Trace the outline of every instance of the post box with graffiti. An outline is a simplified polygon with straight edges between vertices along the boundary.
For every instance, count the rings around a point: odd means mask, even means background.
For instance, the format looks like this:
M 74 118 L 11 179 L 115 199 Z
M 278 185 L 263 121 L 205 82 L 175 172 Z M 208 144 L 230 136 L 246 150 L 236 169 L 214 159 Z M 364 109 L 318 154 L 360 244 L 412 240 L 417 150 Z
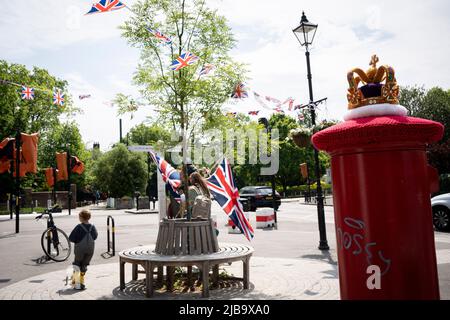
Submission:
M 442 139 L 443 127 L 440 123 L 418 118 L 408 117 L 406 108 L 399 105 L 398 98 L 399 91 L 393 68 L 385 65 L 377 68 L 378 57 L 373 56 L 370 69 L 366 72 L 357 68 L 348 73 L 349 88 L 348 92 L 349 110 L 344 117 L 345 121 L 315 134 L 311 140 L 317 149 L 326 151 L 331 157 L 331 164 L 341 299 L 439 299 L 439 290 L 430 195 L 438 189 L 437 171 L 427 164 L 426 145 Z

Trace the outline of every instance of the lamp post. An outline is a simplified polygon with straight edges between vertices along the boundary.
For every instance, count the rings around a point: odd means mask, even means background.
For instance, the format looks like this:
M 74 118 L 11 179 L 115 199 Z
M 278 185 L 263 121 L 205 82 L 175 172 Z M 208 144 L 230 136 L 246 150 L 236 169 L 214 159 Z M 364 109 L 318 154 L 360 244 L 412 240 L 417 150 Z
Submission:
M 276 194 L 275 175 L 275 174 L 271 176 L 272 199 L 272 205 L 274 212 L 274 219 L 276 228 L 277 230 L 277 215 Z M 263 124 L 268 134 L 271 134 L 272 129 L 267 118 L 261 118 L 257 121 L 261 124 Z
M 300 44 L 306 48 L 307 74 L 309 89 L 309 95 L 310 99 L 309 108 L 313 128 L 314 128 L 316 115 L 315 112 L 315 107 L 318 102 L 314 102 L 312 84 L 312 79 L 310 63 L 310 54 L 308 49 L 310 45 L 312 45 L 317 29 L 318 25 L 309 22 L 303 11 L 302 14 L 300 25 L 293 30 L 293 32 Z M 315 172 L 317 183 L 317 192 L 316 192 L 318 220 L 320 237 L 319 250 L 329 250 L 326 234 L 325 216 L 322 190 L 320 178 L 319 155 L 318 150 L 313 147 L 314 151 Z

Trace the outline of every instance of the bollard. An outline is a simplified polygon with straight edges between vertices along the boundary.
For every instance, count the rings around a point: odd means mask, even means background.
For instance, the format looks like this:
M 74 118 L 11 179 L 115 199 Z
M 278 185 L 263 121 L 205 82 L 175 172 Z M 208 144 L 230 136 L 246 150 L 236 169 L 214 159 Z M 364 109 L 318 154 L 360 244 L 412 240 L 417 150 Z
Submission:
M 115 256 L 115 224 L 114 220 L 112 216 L 108 216 L 107 219 L 107 253 L 111 255 L 111 256 Z M 111 222 L 111 230 L 110 227 L 110 220 Z M 111 234 L 112 232 L 112 236 L 111 238 Z M 112 238 L 112 242 L 111 240 Z

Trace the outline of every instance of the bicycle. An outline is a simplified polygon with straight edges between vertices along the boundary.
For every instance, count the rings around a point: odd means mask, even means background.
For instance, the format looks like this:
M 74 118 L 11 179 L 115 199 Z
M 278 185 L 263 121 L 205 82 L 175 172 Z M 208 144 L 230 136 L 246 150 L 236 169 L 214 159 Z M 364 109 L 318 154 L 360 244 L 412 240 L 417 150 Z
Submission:
M 52 212 L 47 209 L 40 215 L 36 217 L 36 220 L 40 220 L 44 215 L 48 215 L 47 220 L 47 229 L 43 233 L 41 237 L 41 245 L 46 257 L 56 262 L 62 262 L 68 259 L 71 253 L 71 244 L 67 235 L 65 232 L 58 228 L 56 226 L 53 219 Z

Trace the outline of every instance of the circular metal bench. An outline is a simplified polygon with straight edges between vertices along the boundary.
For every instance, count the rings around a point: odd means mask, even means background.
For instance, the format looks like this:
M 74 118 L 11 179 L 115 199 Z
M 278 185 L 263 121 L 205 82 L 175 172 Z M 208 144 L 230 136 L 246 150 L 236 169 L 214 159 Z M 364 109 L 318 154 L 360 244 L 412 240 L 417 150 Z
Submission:
M 243 261 L 243 283 L 244 289 L 248 289 L 249 285 L 249 265 L 250 259 L 254 251 L 252 247 L 246 245 L 236 244 L 222 244 L 217 252 L 208 254 L 192 255 L 163 255 L 155 253 L 155 245 L 143 246 L 137 247 L 119 252 L 120 274 L 120 289 L 125 290 L 125 263 L 129 263 L 133 265 L 133 269 L 132 279 L 136 281 L 139 273 L 138 266 L 140 265 L 144 268 L 144 272 L 146 276 L 145 285 L 146 283 L 146 297 L 153 297 L 153 281 L 154 269 L 157 268 L 162 272 L 162 267 L 189 267 L 196 266 L 201 270 L 203 287 L 202 296 L 209 297 L 209 276 L 210 268 L 213 267 L 214 282 L 218 281 L 218 268 L 220 264 L 229 263 L 239 261 Z

